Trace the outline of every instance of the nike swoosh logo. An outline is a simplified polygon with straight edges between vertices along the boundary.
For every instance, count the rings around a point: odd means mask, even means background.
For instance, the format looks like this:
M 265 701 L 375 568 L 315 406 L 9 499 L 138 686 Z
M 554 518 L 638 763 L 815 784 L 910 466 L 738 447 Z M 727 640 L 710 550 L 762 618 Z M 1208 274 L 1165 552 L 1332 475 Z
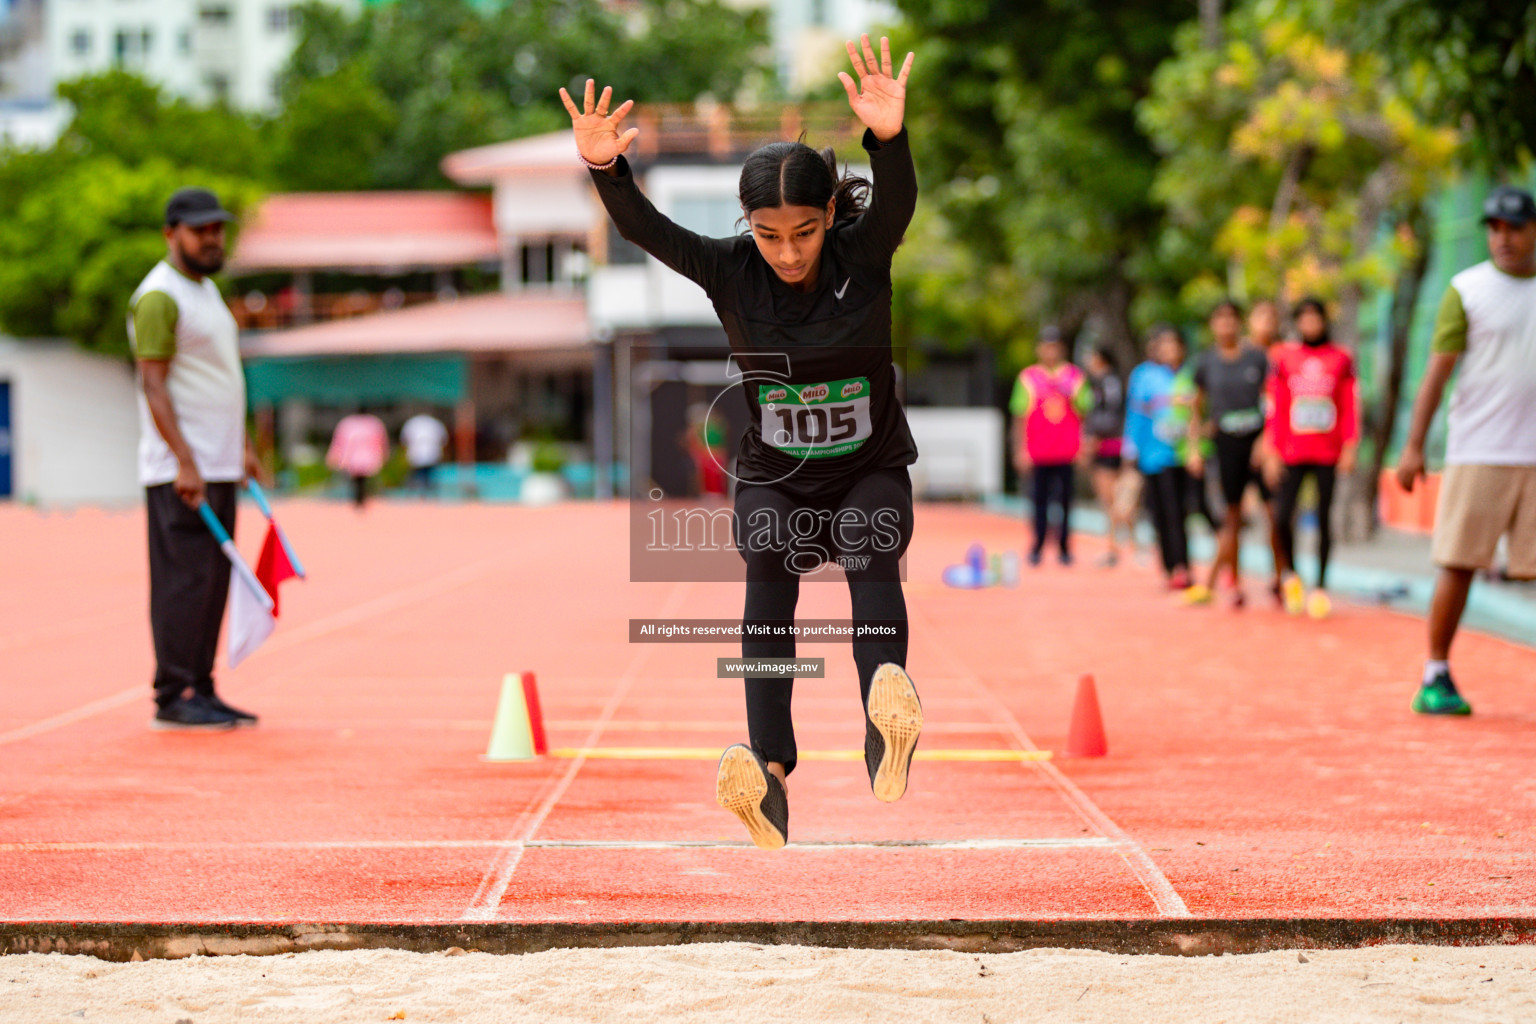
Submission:
M 843 286 L 839 289 L 835 291 L 835 295 L 838 300 L 841 300 L 848 287 L 851 282 L 851 277 L 846 279 Z

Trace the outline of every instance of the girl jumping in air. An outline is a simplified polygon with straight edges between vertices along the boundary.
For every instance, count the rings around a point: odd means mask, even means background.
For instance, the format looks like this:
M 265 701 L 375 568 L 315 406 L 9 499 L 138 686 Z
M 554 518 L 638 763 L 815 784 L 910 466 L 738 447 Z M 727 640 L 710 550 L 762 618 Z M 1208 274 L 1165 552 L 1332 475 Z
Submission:
M 917 182 L 902 118 L 912 53 L 896 73 L 885 38 L 877 56 L 866 36 L 846 47 L 858 80 L 840 73 L 852 109 L 866 128 L 863 140 L 874 183 L 837 172 L 834 155 L 796 142 L 776 142 L 751 153 L 742 169 L 738 193 L 750 234 L 713 240 L 684 229 L 657 211 L 640 191 L 624 155 L 639 129 L 619 130 L 632 100 L 610 112 L 611 87 L 594 100 L 594 81 L 587 80 L 582 108 L 562 89 L 579 153 L 619 234 L 706 290 L 743 374 L 750 424 L 740 446 L 734 512 L 735 543 L 746 563 L 745 626 L 786 626 L 794 620 L 800 577 L 834 557 L 847 573 L 855 631 L 863 625 L 879 636 L 852 643 L 866 718 L 865 760 L 875 797 L 890 802 L 901 797 L 924 716 L 906 670 L 906 615 L 899 562 L 912 536 L 913 510 L 909 472 L 917 451 L 896 393 L 891 344 L 891 261 L 914 212 Z M 792 679 L 765 677 L 745 680 L 749 745 L 734 744 L 722 754 L 717 777 L 717 801 L 741 820 L 757 847 L 782 848 L 789 832 L 785 782 L 797 759 L 791 712 Z M 743 658 L 794 657 L 793 635 L 749 639 L 744 628 Z

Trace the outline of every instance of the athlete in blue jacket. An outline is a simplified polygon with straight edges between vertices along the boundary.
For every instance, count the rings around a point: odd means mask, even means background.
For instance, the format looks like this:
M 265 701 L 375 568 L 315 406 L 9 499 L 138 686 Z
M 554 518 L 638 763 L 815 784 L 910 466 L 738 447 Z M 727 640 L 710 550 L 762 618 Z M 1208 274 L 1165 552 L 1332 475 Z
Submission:
M 1172 588 L 1181 590 L 1190 585 L 1185 524 L 1188 477 L 1180 454 L 1186 420 L 1173 400 L 1177 370 L 1184 360 L 1185 348 L 1182 336 L 1173 325 L 1161 324 L 1153 328 L 1148 345 L 1148 360 L 1135 368 L 1128 379 L 1125 436 L 1126 455 L 1133 458 L 1145 478 L 1144 499 L 1158 537 L 1162 563 Z

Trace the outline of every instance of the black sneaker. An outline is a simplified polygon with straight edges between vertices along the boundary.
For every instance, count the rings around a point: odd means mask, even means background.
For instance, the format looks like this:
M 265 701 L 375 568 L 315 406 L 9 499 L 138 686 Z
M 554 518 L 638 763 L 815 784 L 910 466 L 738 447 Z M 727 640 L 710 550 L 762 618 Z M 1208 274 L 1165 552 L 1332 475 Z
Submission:
M 233 729 L 238 723 L 235 716 L 214 706 L 205 696 L 193 693 L 165 706 L 159 707 L 151 723 L 152 728 L 160 730 L 199 730 L 212 731 Z
M 232 706 L 223 701 L 215 692 L 205 695 L 208 704 L 217 710 L 234 716 L 236 720 L 236 725 L 242 727 L 255 726 L 259 720 L 256 715 Z
M 766 762 L 747 746 L 737 743 L 727 748 L 722 755 L 717 772 L 717 803 L 738 817 L 746 827 L 754 845 L 762 849 L 780 849 L 787 843 L 787 795 L 783 785 L 767 768 Z
M 923 723 L 923 714 L 916 690 L 905 670 L 892 663 L 884 663 L 877 668 L 871 683 L 866 709 L 866 734 L 865 759 L 874 795 L 883 802 L 892 802 L 904 795 L 911 762 Z

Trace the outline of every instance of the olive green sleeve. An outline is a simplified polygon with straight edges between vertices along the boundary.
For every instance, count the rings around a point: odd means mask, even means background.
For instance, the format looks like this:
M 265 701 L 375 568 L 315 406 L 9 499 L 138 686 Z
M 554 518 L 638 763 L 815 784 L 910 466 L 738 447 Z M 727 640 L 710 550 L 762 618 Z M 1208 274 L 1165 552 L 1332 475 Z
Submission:
M 1430 350 L 1436 354 L 1460 354 L 1465 352 L 1467 347 L 1468 323 L 1462 299 L 1455 287 L 1448 287 L 1438 311 L 1434 325 Z
M 169 360 L 176 355 L 176 341 L 175 330 L 179 313 L 176 303 L 168 294 L 158 291 L 148 291 L 134 304 L 132 312 L 134 357 L 141 360 Z
M 1033 391 L 1027 383 L 1022 374 L 1016 380 L 1010 399 L 1009 408 L 1011 415 L 1018 417 L 1028 415 L 1033 406 Z
M 1085 416 L 1093 409 L 1094 399 L 1092 390 L 1086 378 L 1081 380 L 1073 397 L 1073 406 L 1079 416 Z

